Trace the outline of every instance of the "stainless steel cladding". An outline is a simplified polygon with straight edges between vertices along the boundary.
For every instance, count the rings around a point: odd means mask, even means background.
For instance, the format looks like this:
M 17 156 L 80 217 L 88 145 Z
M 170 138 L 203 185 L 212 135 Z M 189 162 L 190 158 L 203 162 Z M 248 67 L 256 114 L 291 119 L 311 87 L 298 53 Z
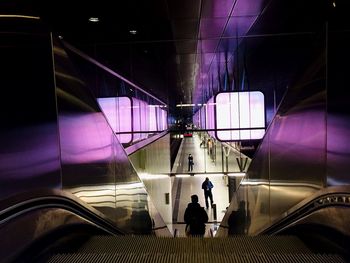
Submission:
M 21 31 L 21 18 L 12 24 L 7 21 L 6 28 L 1 28 L 0 39 L 0 69 L 0 85 L 1 89 L 0 118 L 1 125 L 0 134 L 0 198 L 3 199 L 21 192 L 45 188 L 61 188 L 60 163 L 58 132 L 54 77 L 53 70 L 51 41 L 50 34 L 40 29 L 33 20 L 25 23 L 26 30 Z M 4 17 L 0 21 L 4 23 Z
M 100 211 L 118 227 L 126 232 L 140 234 L 151 234 L 156 227 L 164 235 L 171 235 L 165 224 L 150 199 L 143 184 L 129 160 L 127 154 L 109 125 L 86 81 L 72 62 L 58 39 L 52 40 L 49 31 L 44 30 L 39 34 L 34 30 L 21 34 L 18 24 L 12 34 L 1 33 L 1 73 L 0 84 L 2 88 L 0 118 L 3 127 L 0 132 L 0 198 L 12 197 L 25 192 L 35 192 L 41 189 L 54 189 L 72 193 L 80 199 Z

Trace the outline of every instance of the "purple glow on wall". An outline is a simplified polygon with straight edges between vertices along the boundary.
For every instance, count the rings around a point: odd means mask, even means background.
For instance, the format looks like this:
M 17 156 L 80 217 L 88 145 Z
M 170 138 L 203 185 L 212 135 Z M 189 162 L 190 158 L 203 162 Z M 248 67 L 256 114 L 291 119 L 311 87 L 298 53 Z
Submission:
M 263 137 L 265 130 L 265 114 L 264 97 L 263 93 L 257 91 L 243 92 L 219 93 L 216 97 L 216 129 L 238 129 L 240 130 L 226 131 L 217 131 L 217 138 L 222 141 L 241 140 L 260 139 Z M 251 128 L 263 128 L 261 129 L 249 129 Z
M 159 131 L 163 131 L 167 129 L 167 112 L 158 106 L 156 107 L 157 113 L 157 130 Z
M 114 132 L 118 133 L 121 132 L 132 132 L 131 115 L 131 100 L 127 97 L 112 97 L 110 98 L 99 98 L 97 99 L 100 106 L 106 117 Z M 117 134 L 117 137 L 121 143 L 127 143 L 131 142 L 132 138 L 132 134 Z
M 137 141 L 148 138 L 148 134 L 143 132 L 152 131 L 162 131 L 167 129 L 167 112 L 159 107 L 159 105 L 150 105 L 146 102 L 132 97 L 132 107 L 131 104 L 131 99 L 127 97 L 112 97 L 110 98 L 98 98 L 98 102 L 114 132 L 131 132 L 128 134 L 117 134 L 117 137 L 121 143 L 129 143 L 132 141 Z
M 206 107 L 206 129 L 215 129 L 215 122 L 214 117 L 215 119 L 214 112 L 215 106 L 214 102 L 214 98 L 212 98 L 207 102 Z M 216 132 L 212 131 L 207 132 L 212 136 L 214 137 Z
M 138 131 L 141 129 L 141 125 L 140 110 L 140 105 L 139 101 L 134 98 L 132 98 L 133 104 L 133 130 Z M 134 141 L 140 140 L 140 134 L 138 133 L 134 134 L 133 135 L 133 141 Z
M 96 113 L 68 115 L 60 114 L 59 118 L 60 130 L 60 141 L 62 154 L 61 155 L 61 159 L 64 164 L 68 164 L 106 162 L 110 162 L 113 158 L 113 137 L 109 136 L 103 136 L 108 133 L 104 132 L 110 130 L 101 112 L 94 112 Z
M 148 106 L 149 122 L 149 130 L 151 131 L 155 131 L 157 130 L 156 115 L 156 107 L 154 105 L 150 105 Z
M 2 130 L 0 138 L 0 143 L 2 151 L 0 154 L 0 171 L 1 179 L 5 179 L 5 182 L 1 180 L 3 188 L 6 182 L 11 182 L 11 180 L 23 178 L 32 178 L 39 177 L 43 175 L 55 174 L 59 175 L 60 164 L 59 159 L 59 146 L 57 140 L 57 125 L 53 123 L 48 123 L 29 127 L 22 127 L 16 131 L 6 132 L 6 130 Z M 9 189 L 2 189 L 1 197 Z M 60 181 L 56 178 L 52 177 L 52 181 Z M 13 141 L 17 143 L 8 144 Z M 47 183 L 49 180 L 41 183 Z
M 139 100 L 138 99 L 140 106 L 140 116 L 141 124 L 140 128 L 142 128 L 138 131 L 148 131 L 149 129 L 149 116 L 148 105 L 146 102 Z M 147 138 L 147 134 L 143 133 L 142 133 L 140 134 L 139 135 L 140 139 L 144 139 Z

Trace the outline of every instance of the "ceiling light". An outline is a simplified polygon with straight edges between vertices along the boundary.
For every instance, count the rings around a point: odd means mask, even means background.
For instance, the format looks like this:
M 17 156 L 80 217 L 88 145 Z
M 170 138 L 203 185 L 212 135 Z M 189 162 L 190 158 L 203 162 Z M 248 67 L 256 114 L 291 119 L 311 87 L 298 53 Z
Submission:
M 129 33 L 133 35 L 136 35 L 137 34 L 137 30 L 136 30 L 132 29 L 134 30 L 129 30 Z
M 332 2 L 334 9 L 336 6 L 336 4 L 334 0 L 333 3 Z
M 89 20 L 91 22 L 99 22 L 99 18 L 97 17 L 90 17 Z

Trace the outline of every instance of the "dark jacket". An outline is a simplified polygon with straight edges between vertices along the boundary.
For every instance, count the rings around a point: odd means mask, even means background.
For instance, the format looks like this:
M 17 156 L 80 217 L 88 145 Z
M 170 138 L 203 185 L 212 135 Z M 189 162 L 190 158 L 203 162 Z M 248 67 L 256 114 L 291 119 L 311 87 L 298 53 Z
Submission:
M 213 187 L 213 185 L 211 181 L 209 180 L 207 181 L 206 179 L 202 184 L 202 188 L 204 191 L 211 192 L 211 190 Z
M 184 218 L 185 224 L 186 222 L 186 230 L 188 227 L 190 228 L 189 233 L 192 235 L 204 235 L 205 233 L 205 225 L 208 221 L 208 216 L 206 212 L 203 207 L 201 207 L 199 203 L 189 203 L 185 211 Z

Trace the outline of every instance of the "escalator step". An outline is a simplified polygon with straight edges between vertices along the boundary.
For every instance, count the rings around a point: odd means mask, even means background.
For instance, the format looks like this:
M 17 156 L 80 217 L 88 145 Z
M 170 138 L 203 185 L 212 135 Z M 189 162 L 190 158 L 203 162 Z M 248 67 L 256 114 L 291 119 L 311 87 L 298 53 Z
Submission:
M 255 253 L 257 254 L 262 253 L 266 254 L 277 253 L 312 253 L 301 240 L 294 236 L 256 236 L 252 237 L 246 236 L 239 236 L 227 238 L 173 238 L 144 236 L 94 236 L 77 251 L 83 253 L 148 253 L 198 253 L 198 251 L 208 251 L 212 253 Z
M 209 253 L 187 254 L 162 254 L 158 253 L 154 254 L 149 253 L 139 254 L 122 254 L 91 253 L 87 254 L 58 254 L 49 259 L 48 263 L 56 263 L 73 262 L 78 263 L 82 262 L 87 263 L 111 262 L 118 263 L 132 262 L 137 263 L 145 263 L 149 262 L 156 263 L 175 263 L 179 262 L 190 263 L 211 263 L 216 262 L 229 263 L 249 263 L 253 262 L 270 263 L 289 263 L 293 262 L 304 263 L 346 263 L 342 258 L 336 255 L 305 254 L 271 254 L 267 255 L 259 254 L 213 254 Z

